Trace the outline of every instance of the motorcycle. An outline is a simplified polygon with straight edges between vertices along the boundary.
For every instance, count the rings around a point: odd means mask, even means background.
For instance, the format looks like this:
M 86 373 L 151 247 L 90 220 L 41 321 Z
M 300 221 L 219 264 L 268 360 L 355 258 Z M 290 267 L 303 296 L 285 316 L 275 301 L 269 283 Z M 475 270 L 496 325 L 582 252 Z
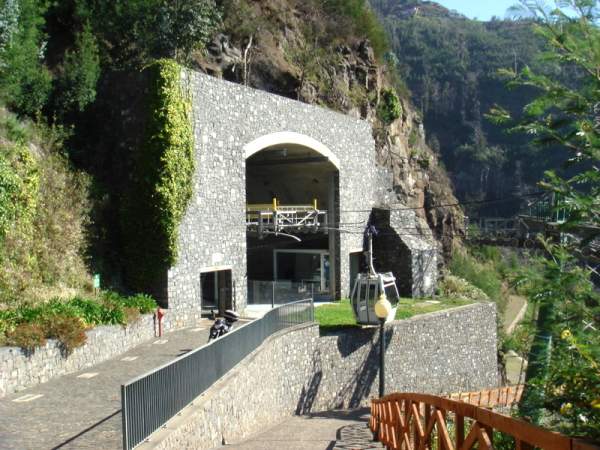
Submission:
M 233 329 L 233 324 L 239 320 L 239 314 L 232 310 L 226 310 L 222 318 L 217 318 L 211 327 L 209 333 L 209 337 L 208 342 L 214 339 L 217 339 L 222 336 L 226 334 Z

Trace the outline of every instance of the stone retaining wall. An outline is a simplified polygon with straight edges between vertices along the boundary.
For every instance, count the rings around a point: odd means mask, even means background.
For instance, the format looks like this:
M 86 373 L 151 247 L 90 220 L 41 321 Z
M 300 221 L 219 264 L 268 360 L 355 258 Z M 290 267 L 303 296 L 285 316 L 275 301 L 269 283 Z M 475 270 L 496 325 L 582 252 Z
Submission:
M 343 408 L 367 405 L 378 389 L 378 372 L 377 333 L 375 329 L 347 331 L 334 336 L 319 337 L 318 326 L 308 325 L 284 331 L 270 338 L 257 350 L 174 419 L 138 448 L 145 449 L 205 449 L 219 446 L 224 441 L 235 442 L 276 423 L 286 416 L 336 408 Z M 435 393 L 475 390 L 498 386 L 496 355 L 496 310 L 493 304 L 482 303 L 444 312 L 430 314 L 404 321 L 394 322 L 386 326 L 386 391 L 411 391 Z
M 48 340 L 45 346 L 38 348 L 30 355 L 17 347 L 0 347 L 0 397 L 48 381 L 54 377 L 75 372 L 99 363 L 125 352 L 155 336 L 155 329 L 153 315 L 144 315 L 137 321 L 126 328 L 119 326 L 99 326 L 87 332 L 87 341 L 85 345 L 75 349 L 71 355 L 65 357 L 61 349 L 60 343 L 55 340 Z

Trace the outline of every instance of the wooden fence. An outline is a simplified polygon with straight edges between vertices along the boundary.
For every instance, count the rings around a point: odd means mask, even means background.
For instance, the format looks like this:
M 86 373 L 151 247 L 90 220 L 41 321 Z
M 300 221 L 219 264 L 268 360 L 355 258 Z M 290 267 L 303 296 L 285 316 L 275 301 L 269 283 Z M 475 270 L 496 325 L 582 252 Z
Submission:
M 519 402 L 524 390 L 524 385 L 518 385 L 516 386 L 511 386 L 466 393 L 455 393 L 448 396 L 448 399 L 460 401 L 484 408 L 488 408 L 509 407 Z
M 549 431 L 520 420 L 494 412 L 489 409 L 463 401 L 423 394 L 406 394 L 391 394 L 381 399 L 373 400 L 369 425 L 374 434 L 388 449 L 397 450 L 467 450 L 475 448 L 479 450 L 490 450 L 494 448 L 493 443 L 499 432 L 514 439 L 514 448 L 518 450 L 532 450 L 536 448 L 547 450 L 600 450 L 599 447 Z M 490 400 L 487 404 L 492 405 L 497 400 Z

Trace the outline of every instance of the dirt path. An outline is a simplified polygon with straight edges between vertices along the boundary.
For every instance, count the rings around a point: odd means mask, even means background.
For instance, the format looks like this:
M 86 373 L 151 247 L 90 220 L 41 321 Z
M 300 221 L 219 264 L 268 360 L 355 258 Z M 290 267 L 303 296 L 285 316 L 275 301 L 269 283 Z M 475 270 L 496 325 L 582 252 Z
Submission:
M 510 295 L 509 299 L 503 319 L 503 329 L 507 334 L 511 334 L 516 326 L 523 318 L 527 309 L 527 302 L 525 298 L 521 296 L 517 295 Z

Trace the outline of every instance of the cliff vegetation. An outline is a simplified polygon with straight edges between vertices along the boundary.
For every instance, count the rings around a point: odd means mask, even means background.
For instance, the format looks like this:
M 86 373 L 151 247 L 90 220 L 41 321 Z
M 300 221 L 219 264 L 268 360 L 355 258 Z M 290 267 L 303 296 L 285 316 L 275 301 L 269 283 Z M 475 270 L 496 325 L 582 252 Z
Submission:
M 91 273 L 101 273 L 102 286 L 130 293 L 140 290 L 157 271 L 138 264 L 140 245 L 131 246 L 131 224 L 146 224 L 147 235 L 162 235 L 157 258 L 162 269 L 175 261 L 177 250 L 173 236 L 190 192 L 190 176 L 192 169 L 190 130 L 182 125 L 187 119 L 185 94 L 171 90 L 176 63 L 162 63 L 161 77 L 152 77 L 156 62 L 166 59 L 236 82 L 369 120 L 373 124 L 379 163 L 394 172 L 394 190 L 398 203 L 414 208 L 424 228 L 429 223 L 449 254 L 456 236 L 462 234 L 462 215 L 458 208 L 440 206 L 456 203 L 449 181 L 436 156 L 427 145 L 421 117 L 414 110 L 394 61 L 388 56 L 388 39 L 375 13 L 364 0 L 268 0 L 193 0 L 185 3 L 160 0 L 70 0 L 52 3 L 39 0 L 0 0 L 0 97 L 6 122 L 0 166 L 1 202 L 2 265 L 3 303 L 36 303 L 54 297 L 58 288 L 88 291 L 91 287 Z M 144 211 L 132 207 L 131 196 L 150 199 Z M 164 152 L 142 151 L 166 144 Z M 140 80 L 147 82 L 150 90 L 139 90 Z M 39 129 L 33 134 L 18 130 Z M 157 105 L 159 97 L 169 102 Z

